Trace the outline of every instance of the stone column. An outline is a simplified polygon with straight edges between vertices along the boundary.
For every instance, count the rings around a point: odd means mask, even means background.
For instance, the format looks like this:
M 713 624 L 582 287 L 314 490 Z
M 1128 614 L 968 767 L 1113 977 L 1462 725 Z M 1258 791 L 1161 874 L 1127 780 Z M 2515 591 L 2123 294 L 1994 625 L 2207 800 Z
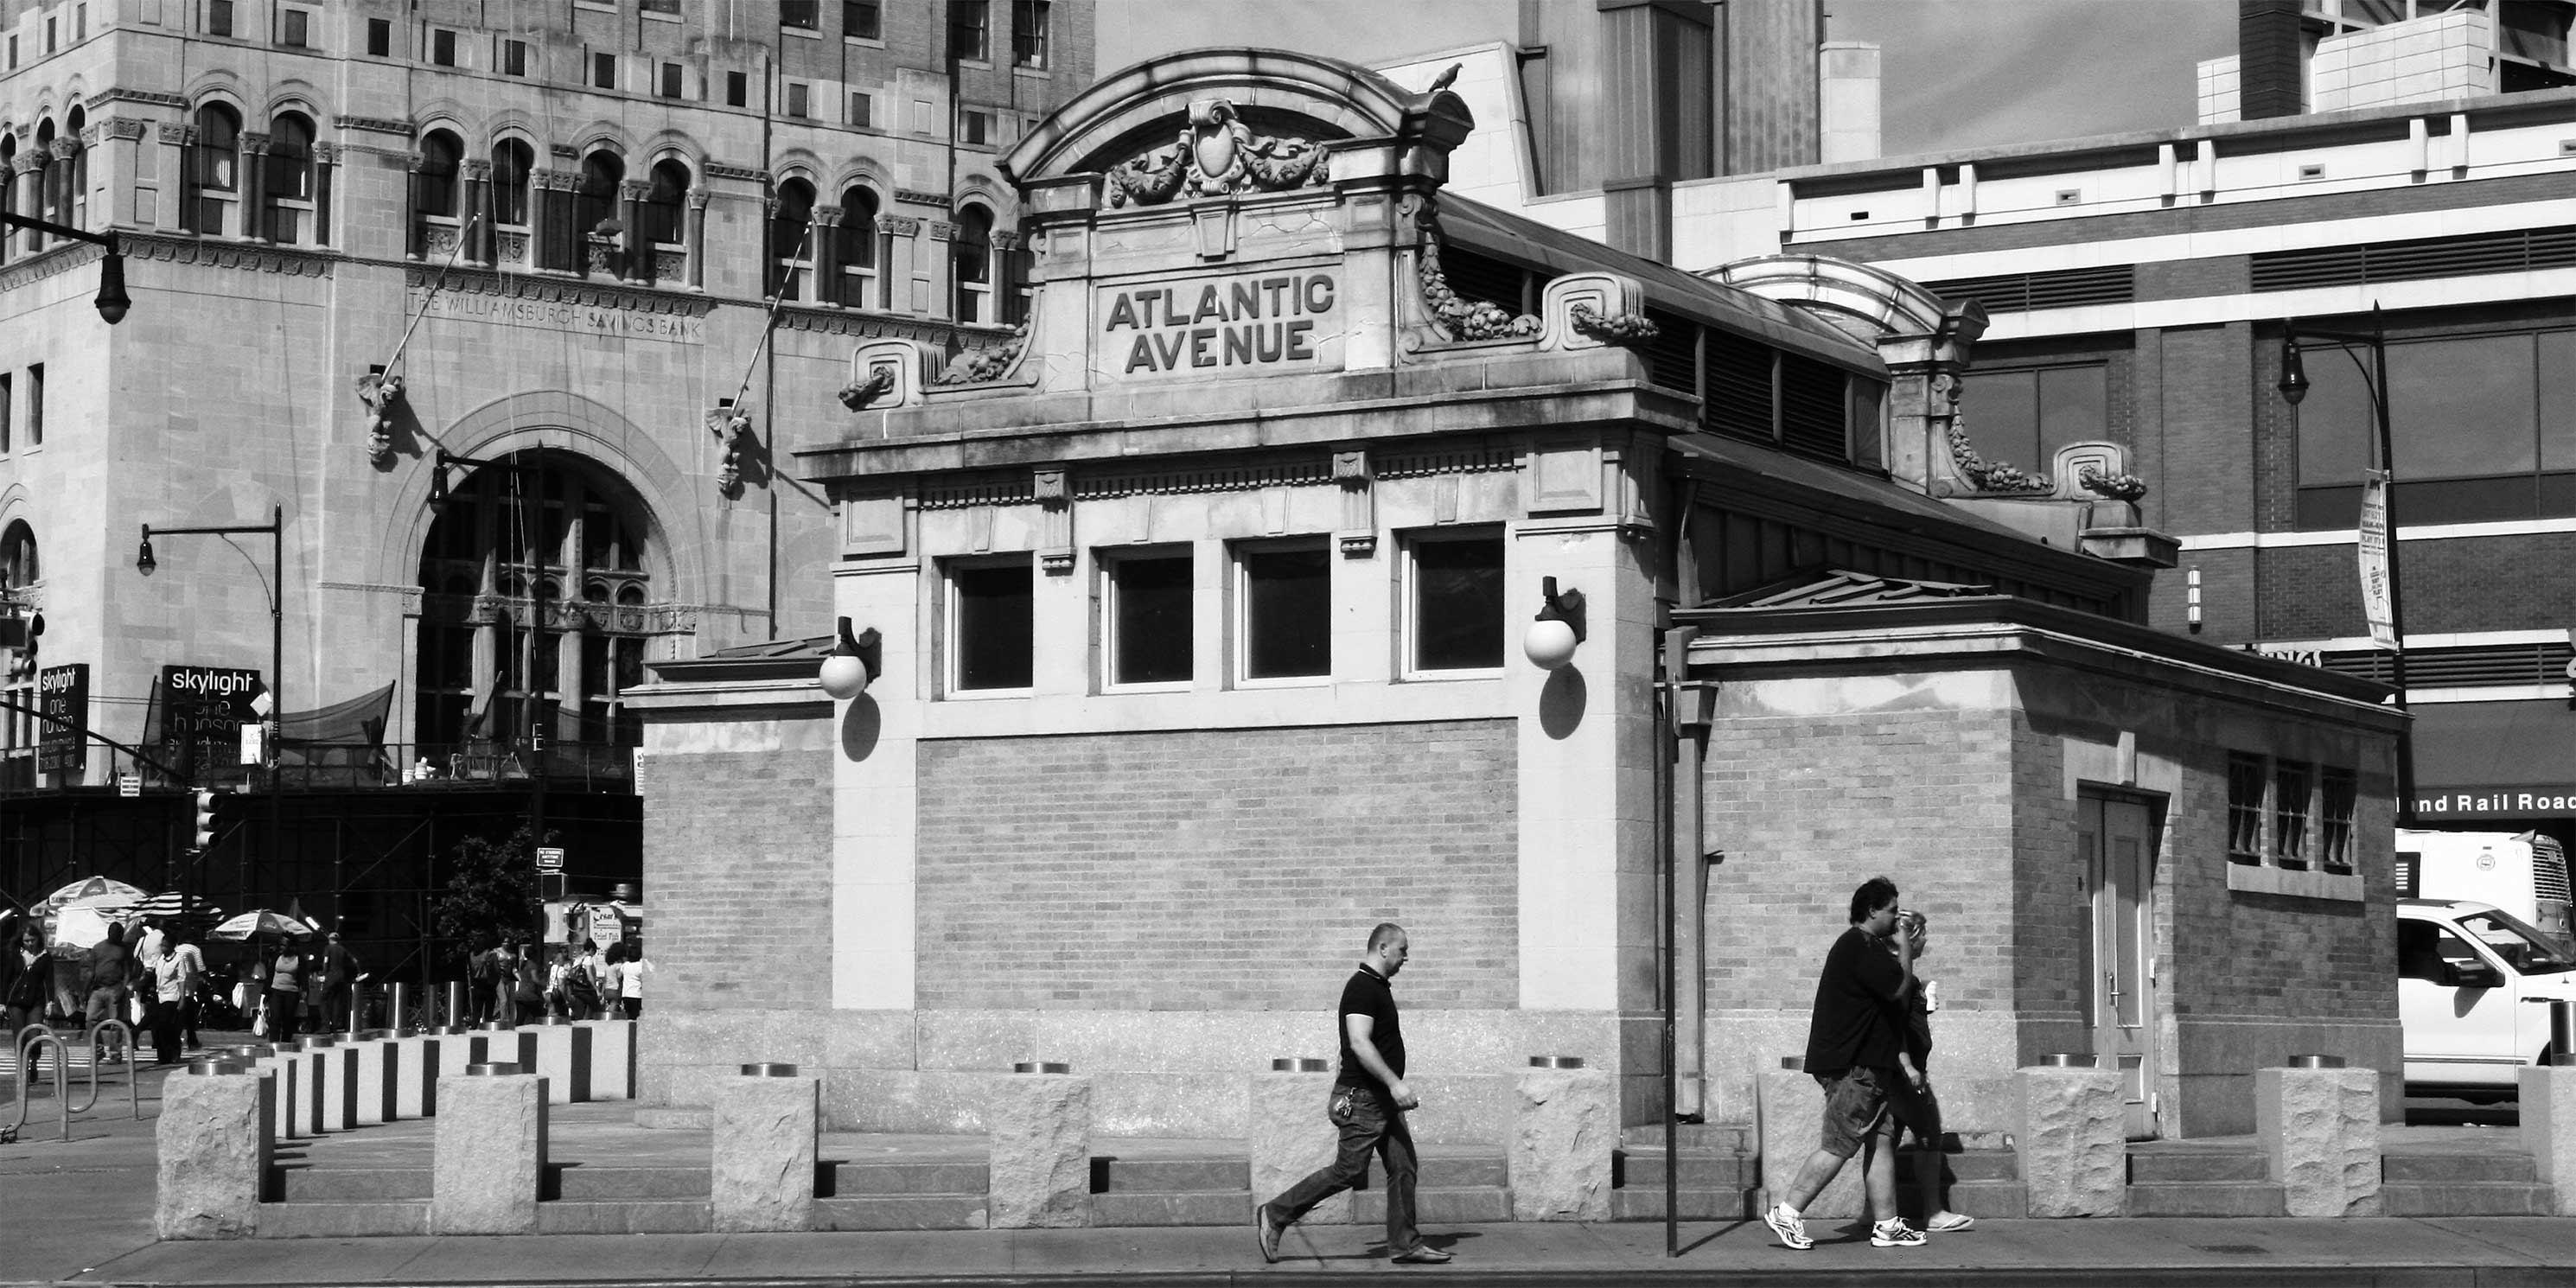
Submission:
M 1338 1151 L 1339 1132 L 1327 1115 L 1334 1079 L 1325 1060 L 1312 1060 L 1310 1069 L 1288 1068 L 1250 1075 L 1248 1149 L 1253 1202 L 1266 1204 L 1309 1175 L 1332 1163 Z M 1301 1219 L 1305 1224 L 1350 1222 L 1353 1195 L 1348 1190 L 1325 1200 Z
M 473 222 L 471 230 L 463 233 L 464 245 L 463 258 L 471 263 L 493 264 L 495 247 L 490 188 L 491 162 L 487 159 L 466 159 L 459 163 L 459 174 L 465 188 L 460 205 L 460 217 Z
M 2380 1215 L 2379 1095 L 2377 1073 L 2370 1069 L 2277 1067 L 2256 1070 L 2257 1137 L 2266 1152 L 2269 1179 L 2281 1183 L 2288 1217 L 2356 1217 Z
M 592 1050 L 590 1029 L 571 1023 L 541 1025 L 526 1031 L 535 1043 L 534 1071 L 549 1080 L 550 1104 L 564 1104 L 588 1101 Z
M 1093 1091 L 1089 1077 L 1067 1073 L 1016 1073 L 995 1079 L 988 1121 L 990 1137 L 988 1224 L 993 1229 L 1086 1227 L 1089 1223 L 1089 1143 Z
M 579 1021 L 578 1026 L 589 1034 L 589 1097 L 595 1100 L 634 1098 L 635 1021 L 620 1019 Z
M 420 1034 L 400 1038 L 393 1044 L 394 1053 L 388 1060 L 395 1070 L 393 1113 L 398 1120 L 434 1116 L 437 1112 L 437 1089 L 447 1048 L 451 1045 L 461 1045 L 461 1037 L 450 1037 L 434 1034 Z
M 813 213 L 813 230 L 815 278 L 816 282 L 815 303 L 835 307 L 842 306 L 842 281 L 837 235 L 845 214 L 838 206 L 817 206 Z
M 430 1231 L 434 1234 L 527 1234 L 536 1232 L 539 1187 L 546 1160 L 548 1111 L 545 1080 L 532 1074 L 462 1076 L 441 1086 L 442 1111 L 435 1120 Z
M 622 231 L 619 243 L 621 253 L 620 276 L 627 280 L 642 280 L 651 278 L 650 245 L 643 238 L 640 218 L 642 205 L 650 193 L 650 184 L 635 180 L 624 180 L 620 185 Z
M 32 148 L 16 156 L 11 180 L 19 188 L 10 208 L 42 218 L 42 179 L 47 156 L 43 150 Z M 42 234 L 34 229 L 14 230 L 20 234 L 19 250 L 23 254 L 33 254 L 42 249 Z
M 1784 1200 L 1805 1161 L 1818 1149 L 1822 1138 L 1824 1094 L 1818 1083 L 1801 1068 L 1774 1068 L 1759 1070 L 1756 1083 L 1756 1115 L 1762 1179 L 1761 1208 L 1766 1209 Z M 1856 1158 L 1842 1167 L 1831 1182 L 1800 1209 L 1808 1220 L 1843 1221 L 1865 1216 L 1868 1211 L 1860 1161 Z
M 241 234 L 244 238 L 264 241 L 269 240 L 269 230 L 265 216 L 265 184 L 267 159 L 272 137 L 265 132 L 243 132 L 238 136 L 241 152 L 237 193 L 241 210 Z
M 1618 1137 L 1618 1114 L 1612 1077 L 1605 1069 L 1579 1067 L 1532 1067 L 1520 1073 L 1507 1143 L 1507 1166 L 1515 1221 L 1605 1221 L 1610 1218 L 1611 1164 Z
M 706 211 L 712 194 L 701 188 L 693 188 L 687 196 L 688 206 L 686 241 L 687 271 L 687 285 L 694 289 L 704 289 L 706 252 L 705 231 Z
M 2027 1191 L 2030 1217 L 2120 1216 L 2124 1211 L 2127 1178 L 2125 1124 L 2120 1073 L 2082 1067 L 2034 1066 L 2015 1070 L 2015 1138 L 2021 1176 Z
M 236 1071 L 218 1075 L 173 1075 L 164 1082 L 161 1113 L 156 1129 L 158 1165 L 155 1217 L 156 1236 L 164 1240 L 241 1238 L 256 1234 L 258 1207 L 271 1159 L 271 1137 L 275 1129 L 276 1083 L 272 1076 L 233 1066 Z
M 2576 1217 L 2576 1065 L 2546 1065 L 2521 1068 L 2518 1075 L 2521 1144 L 2532 1156 L 2539 1181 L 2552 1187 L 2555 1214 Z
M 795 1065 L 745 1065 L 743 1075 L 718 1080 L 710 1090 L 713 1130 L 711 1189 L 713 1228 L 717 1233 L 809 1230 L 814 1222 L 820 1079 L 796 1073 Z M 754 1070 L 781 1070 L 785 1073 L 758 1073 Z

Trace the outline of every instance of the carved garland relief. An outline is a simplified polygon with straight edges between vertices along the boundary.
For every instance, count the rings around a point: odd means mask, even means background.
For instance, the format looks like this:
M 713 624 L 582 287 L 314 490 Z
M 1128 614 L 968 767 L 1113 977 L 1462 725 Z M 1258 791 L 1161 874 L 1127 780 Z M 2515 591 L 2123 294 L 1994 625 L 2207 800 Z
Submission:
M 1108 174 L 1111 206 L 1163 204 L 1186 192 L 1190 196 L 1282 191 L 1326 182 L 1328 175 L 1323 151 L 1314 142 L 1303 139 L 1255 136 L 1226 98 L 1197 99 L 1190 105 L 1187 124 L 1171 149 L 1154 151 L 1112 167 Z

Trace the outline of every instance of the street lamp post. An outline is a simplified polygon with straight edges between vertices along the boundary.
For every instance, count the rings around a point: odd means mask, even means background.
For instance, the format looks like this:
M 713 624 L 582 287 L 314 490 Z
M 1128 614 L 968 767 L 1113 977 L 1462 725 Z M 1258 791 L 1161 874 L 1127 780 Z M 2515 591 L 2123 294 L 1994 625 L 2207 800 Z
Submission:
M 32 229 L 52 236 L 103 246 L 106 252 L 101 261 L 101 283 L 93 302 L 102 319 L 111 326 L 121 322 L 132 304 L 125 287 L 121 241 L 117 232 L 96 233 L 74 227 L 0 210 L 0 225 Z
M 2409 713 L 2405 623 L 2400 565 L 2399 528 L 2384 330 L 2380 307 L 2373 304 L 2369 333 L 2344 332 L 2303 326 L 2294 319 L 2285 320 L 2278 392 L 2296 409 L 2311 387 L 2301 356 L 2301 340 L 2336 347 L 2355 363 L 2372 397 L 2377 465 L 2383 480 L 2383 518 L 2390 629 L 2394 642 L 2391 657 L 2396 706 L 2401 713 Z M 2397 762 L 2398 821 L 2401 826 L 2412 826 L 2416 810 L 2411 718 L 2400 734 Z M 2372 359 L 2365 365 L 2355 347 L 2367 347 Z
M 222 525 L 163 527 L 157 530 L 163 535 L 229 535 L 266 533 L 272 537 L 272 561 L 270 593 L 271 625 L 271 666 L 268 687 L 269 713 L 264 721 L 263 754 L 271 773 L 269 796 L 269 847 L 272 864 L 282 864 L 282 781 L 277 752 L 277 735 L 284 712 L 282 691 L 283 505 L 274 507 L 270 525 Z M 156 529 L 149 523 L 142 525 L 142 537 L 135 565 L 139 574 L 150 577 L 158 566 L 150 543 Z M 251 892 L 248 856 L 242 860 L 241 887 L 245 900 Z

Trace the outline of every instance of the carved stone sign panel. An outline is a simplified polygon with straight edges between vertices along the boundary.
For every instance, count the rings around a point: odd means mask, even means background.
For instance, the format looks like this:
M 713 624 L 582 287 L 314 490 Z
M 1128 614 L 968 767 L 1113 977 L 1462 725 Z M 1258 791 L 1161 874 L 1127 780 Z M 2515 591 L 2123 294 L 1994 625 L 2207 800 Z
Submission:
M 1152 284 L 1097 287 L 1099 331 L 1094 340 L 1094 365 L 1101 376 L 1114 381 L 1167 377 L 1210 379 L 1338 368 L 1344 326 L 1340 270 L 1336 267 L 1182 279 Z
M 429 313 L 509 324 L 692 344 L 705 343 L 704 318 L 578 301 L 507 297 L 449 290 L 429 299 Z M 423 292 L 413 291 L 407 305 L 415 312 L 421 309 Z

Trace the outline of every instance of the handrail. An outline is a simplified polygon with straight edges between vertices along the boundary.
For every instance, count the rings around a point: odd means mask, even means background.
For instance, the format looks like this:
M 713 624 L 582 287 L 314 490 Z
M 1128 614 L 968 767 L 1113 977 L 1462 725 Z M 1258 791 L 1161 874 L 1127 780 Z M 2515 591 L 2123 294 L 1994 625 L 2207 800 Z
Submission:
M 89 1098 L 77 1107 L 67 1106 L 66 1126 L 69 1112 L 87 1112 L 97 1104 L 100 1094 L 100 1072 L 103 1061 L 99 1053 L 99 1040 L 102 1033 L 113 1028 L 123 1035 L 123 1050 L 127 1064 L 126 1079 L 134 1119 L 141 1120 L 138 1080 L 134 1065 L 138 1052 L 132 1027 L 121 1020 L 109 1019 L 91 1027 L 88 1032 L 88 1041 L 91 1057 L 89 1064 Z
M 2 1135 L 13 1138 L 29 1118 L 28 1071 L 33 1052 L 48 1046 L 52 1047 L 54 1092 L 61 1115 L 60 1140 L 69 1142 L 69 1123 L 72 1110 L 67 1097 L 67 1048 L 62 1038 L 41 1024 L 20 1029 L 20 1037 L 30 1029 L 41 1030 L 19 1049 L 19 1071 L 15 1117 Z

